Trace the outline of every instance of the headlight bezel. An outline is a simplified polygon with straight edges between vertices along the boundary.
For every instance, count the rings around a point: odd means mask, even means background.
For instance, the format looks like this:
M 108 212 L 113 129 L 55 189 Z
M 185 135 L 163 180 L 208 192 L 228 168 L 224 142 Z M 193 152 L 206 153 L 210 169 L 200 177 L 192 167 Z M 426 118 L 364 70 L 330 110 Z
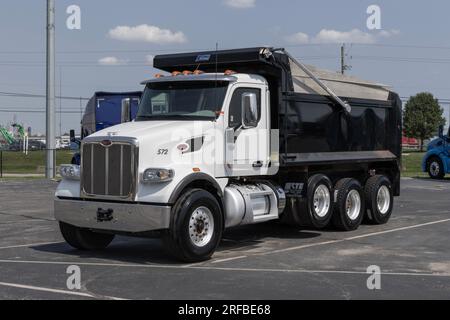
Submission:
M 144 171 L 142 175 L 142 179 L 141 179 L 144 184 L 161 183 L 165 183 L 170 182 L 174 179 L 175 175 L 175 171 L 173 169 L 163 168 L 149 168 Z
M 65 164 L 60 166 L 59 170 L 60 176 L 64 179 L 75 181 L 80 181 L 81 179 L 81 168 L 79 165 L 71 164 Z

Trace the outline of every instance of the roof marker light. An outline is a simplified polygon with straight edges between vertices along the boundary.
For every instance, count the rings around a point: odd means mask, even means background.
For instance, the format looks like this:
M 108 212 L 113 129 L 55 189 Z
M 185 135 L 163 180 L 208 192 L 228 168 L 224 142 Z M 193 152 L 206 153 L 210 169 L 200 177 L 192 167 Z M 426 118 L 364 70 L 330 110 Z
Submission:
M 172 74 L 173 78 L 174 77 L 181 75 L 181 72 L 179 71 L 173 71 Z
M 231 70 L 227 70 L 223 73 L 228 76 L 238 73 L 235 71 Z
M 192 73 L 194 72 L 187 70 L 185 70 L 185 72 L 184 70 L 182 74 L 186 76 L 194 74 Z

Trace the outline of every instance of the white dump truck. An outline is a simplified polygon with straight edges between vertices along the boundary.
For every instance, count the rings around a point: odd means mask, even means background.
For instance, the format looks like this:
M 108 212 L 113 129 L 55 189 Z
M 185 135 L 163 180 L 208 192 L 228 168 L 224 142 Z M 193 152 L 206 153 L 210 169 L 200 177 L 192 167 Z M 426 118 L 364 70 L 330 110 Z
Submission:
M 269 48 L 242 49 L 156 56 L 153 66 L 165 72 L 143 83 L 145 87 L 136 119 L 98 132 L 84 139 L 81 145 L 81 165 L 62 165 L 60 171 L 63 178 L 56 191 L 55 212 L 63 236 L 70 245 L 81 250 L 96 250 L 106 248 L 116 235 L 145 236 L 161 235 L 170 253 L 184 261 L 194 262 L 209 259 L 215 251 L 226 228 L 277 220 L 296 226 L 321 229 L 331 224 L 336 228 L 346 231 L 357 229 L 364 218 L 372 224 L 385 224 L 391 216 L 394 196 L 400 195 L 401 125 L 401 103 L 398 96 L 383 85 L 318 69 L 299 62 L 283 49 Z

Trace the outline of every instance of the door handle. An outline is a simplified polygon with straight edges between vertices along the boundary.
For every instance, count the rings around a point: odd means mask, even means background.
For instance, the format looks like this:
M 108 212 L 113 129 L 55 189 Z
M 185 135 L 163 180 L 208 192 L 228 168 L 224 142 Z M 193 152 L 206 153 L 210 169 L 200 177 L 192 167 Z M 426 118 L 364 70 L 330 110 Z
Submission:
M 259 168 L 263 167 L 263 162 L 261 161 L 257 161 L 253 163 L 253 168 Z

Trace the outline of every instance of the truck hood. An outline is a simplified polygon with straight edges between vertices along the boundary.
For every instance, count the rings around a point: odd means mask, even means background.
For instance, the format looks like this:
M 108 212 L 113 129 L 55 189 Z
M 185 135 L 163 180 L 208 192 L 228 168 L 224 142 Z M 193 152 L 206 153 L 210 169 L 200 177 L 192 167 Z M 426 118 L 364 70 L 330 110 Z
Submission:
M 207 131 L 214 129 L 214 122 L 210 121 L 142 121 L 140 122 L 130 122 L 111 127 L 97 132 L 90 136 L 88 138 L 120 137 L 134 138 L 141 142 L 150 140 L 154 140 L 157 144 L 168 143 L 174 138 L 181 137 L 188 139 L 202 135 Z

